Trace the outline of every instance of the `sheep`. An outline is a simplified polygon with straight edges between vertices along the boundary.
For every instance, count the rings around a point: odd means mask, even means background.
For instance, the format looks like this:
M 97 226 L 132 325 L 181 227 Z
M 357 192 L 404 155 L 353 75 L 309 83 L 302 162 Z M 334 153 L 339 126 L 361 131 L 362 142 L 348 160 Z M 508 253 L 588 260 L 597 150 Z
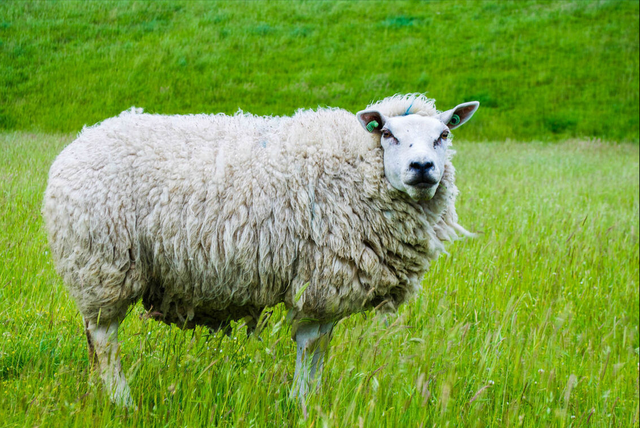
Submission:
M 234 115 L 151 115 L 134 108 L 82 130 L 78 137 L 58 155 L 51 167 L 42 209 L 55 266 L 83 318 L 91 363 L 97 368 L 112 402 L 133 407 L 129 386 L 122 372 L 117 334 L 128 308 L 138 301 L 160 321 L 189 329 L 201 324 L 213 330 L 228 329 L 231 321 L 243 319 L 253 328 L 265 309 L 283 302 L 288 310 L 297 352 L 291 398 L 302 400 L 320 381 L 324 356 L 337 320 L 372 308 L 390 313 L 417 293 L 429 265 L 444 249 L 443 243 L 469 234 L 458 222 L 454 204 L 458 192 L 454 182 L 450 131 L 469 120 L 480 104 L 471 101 L 439 114 L 432 99 L 420 94 L 390 96 L 355 114 L 338 108 L 299 109 L 292 117 L 262 117 L 240 112 Z

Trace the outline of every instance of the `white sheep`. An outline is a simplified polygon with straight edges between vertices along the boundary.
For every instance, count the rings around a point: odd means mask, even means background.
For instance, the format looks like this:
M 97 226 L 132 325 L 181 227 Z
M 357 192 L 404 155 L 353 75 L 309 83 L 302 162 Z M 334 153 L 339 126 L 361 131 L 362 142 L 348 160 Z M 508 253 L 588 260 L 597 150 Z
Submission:
M 417 293 L 429 264 L 443 249 L 443 243 L 467 232 L 458 224 L 454 203 L 456 195 L 449 130 L 464 124 L 479 107 L 475 101 L 438 114 L 432 101 L 420 94 L 393 96 L 370 106 L 356 115 L 341 109 L 300 110 L 292 117 L 260 117 L 247 114 L 171 116 L 145 114 L 135 108 L 86 129 L 59 155 L 51 167 L 43 210 L 54 262 L 84 319 L 91 363 L 96 364 L 113 402 L 132 406 L 130 391 L 120 366 L 117 332 L 129 306 L 139 301 L 161 321 L 189 329 L 202 324 L 212 329 L 227 328 L 231 320 L 243 319 L 254 325 L 263 310 L 283 302 L 290 312 L 298 350 L 292 395 L 304 399 L 312 383 L 321 378 L 323 357 L 335 322 L 343 317 L 373 308 L 390 312 Z

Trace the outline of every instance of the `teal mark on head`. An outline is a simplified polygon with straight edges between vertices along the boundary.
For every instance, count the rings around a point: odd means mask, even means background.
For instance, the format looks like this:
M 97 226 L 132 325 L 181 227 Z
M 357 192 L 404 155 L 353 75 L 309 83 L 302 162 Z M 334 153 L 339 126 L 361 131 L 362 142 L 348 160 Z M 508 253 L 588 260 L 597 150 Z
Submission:
M 366 128 L 368 132 L 371 132 L 379 126 L 379 124 L 377 121 L 373 120 L 366 125 Z
M 453 125 L 454 126 L 459 124 L 461 119 L 460 120 L 460 116 L 454 113 L 449 122 L 449 125 Z

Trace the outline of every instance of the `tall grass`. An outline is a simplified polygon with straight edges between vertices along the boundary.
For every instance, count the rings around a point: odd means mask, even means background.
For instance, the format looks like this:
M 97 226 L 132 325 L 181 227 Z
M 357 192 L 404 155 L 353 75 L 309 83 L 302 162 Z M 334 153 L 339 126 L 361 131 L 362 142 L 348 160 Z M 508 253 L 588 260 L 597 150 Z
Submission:
M 290 114 L 298 108 L 331 105 L 358 111 L 368 102 L 394 93 L 427 92 L 443 110 L 464 101 L 479 100 L 482 105 L 474 125 L 464 133 L 473 140 L 556 140 L 584 136 L 619 141 L 639 141 L 639 1 L 612 0 L 520 1 L 379 1 L 215 2 L 117 1 L 84 2 L 68 1 L 0 1 L 0 129 L 73 132 L 136 105 L 151 112 L 170 113 L 235 112 L 239 109 L 258 114 Z
M 502 142 L 456 143 L 460 218 L 479 237 L 454 243 L 426 276 L 422 294 L 386 321 L 373 313 L 352 316 L 337 325 L 321 391 L 304 410 L 288 400 L 296 354 L 281 307 L 276 307 L 259 342 L 237 324 L 230 338 L 207 335 L 204 329 L 185 332 L 144 319 L 141 306 L 134 307 L 121 328 L 124 366 L 139 410 L 126 412 L 110 404 L 95 376 L 90 375 L 81 319 L 52 266 L 39 212 L 49 164 L 72 136 L 20 133 L 0 133 L 0 404 L 0 425 L 9 427 L 166 426 L 364 426 L 368 427 L 471 426 L 638 426 L 639 308 L 638 283 L 639 147 L 578 140 L 555 144 Z

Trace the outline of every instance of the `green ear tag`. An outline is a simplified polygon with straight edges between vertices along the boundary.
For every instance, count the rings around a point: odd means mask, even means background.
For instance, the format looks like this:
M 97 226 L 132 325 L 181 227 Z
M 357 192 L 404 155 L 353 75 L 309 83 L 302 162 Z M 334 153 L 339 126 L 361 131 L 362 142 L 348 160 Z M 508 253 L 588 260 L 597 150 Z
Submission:
M 377 128 L 379 125 L 377 121 L 373 120 L 374 121 L 369 122 L 366 126 L 367 131 L 369 132 L 373 132 L 373 130 Z
M 460 118 L 457 114 L 453 114 L 449 122 L 449 124 L 454 126 L 459 124 L 461 119 Z

